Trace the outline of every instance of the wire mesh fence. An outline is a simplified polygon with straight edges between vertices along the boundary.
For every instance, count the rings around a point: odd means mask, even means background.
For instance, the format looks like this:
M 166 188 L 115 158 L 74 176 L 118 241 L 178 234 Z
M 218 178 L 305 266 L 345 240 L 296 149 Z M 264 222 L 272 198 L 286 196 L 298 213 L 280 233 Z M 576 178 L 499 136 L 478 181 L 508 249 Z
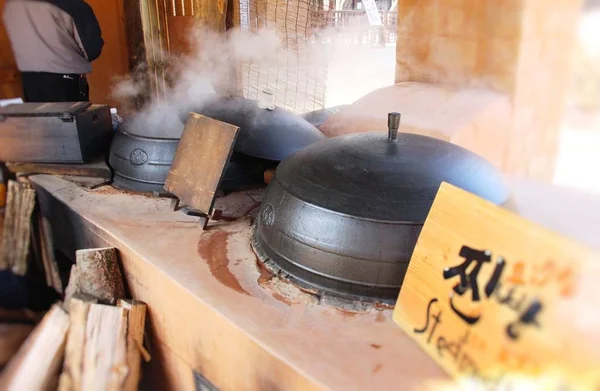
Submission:
M 302 113 L 323 108 L 325 104 L 327 89 L 328 62 L 334 45 L 358 45 L 381 46 L 396 40 L 396 30 L 397 18 L 396 11 L 380 11 L 382 24 L 378 26 L 371 25 L 364 10 L 332 10 L 327 2 L 316 0 L 240 0 L 240 25 L 242 29 L 257 31 L 262 28 L 275 29 L 284 49 L 275 63 L 266 65 L 247 63 L 242 65 L 241 83 L 244 96 L 256 100 L 264 89 L 274 93 L 276 105 L 296 113 Z
M 263 90 L 268 90 L 273 93 L 276 105 L 296 113 L 301 113 L 322 108 L 325 102 L 327 79 L 327 71 L 326 46 L 313 37 L 314 26 L 318 24 L 315 19 L 321 17 L 318 2 L 311 0 L 241 0 L 240 15 L 240 26 L 251 31 L 267 28 L 276 31 L 282 47 L 274 63 L 264 64 L 246 63 L 242 65 L 241 77 L 243 94 L 246 98 L 257 99 Z

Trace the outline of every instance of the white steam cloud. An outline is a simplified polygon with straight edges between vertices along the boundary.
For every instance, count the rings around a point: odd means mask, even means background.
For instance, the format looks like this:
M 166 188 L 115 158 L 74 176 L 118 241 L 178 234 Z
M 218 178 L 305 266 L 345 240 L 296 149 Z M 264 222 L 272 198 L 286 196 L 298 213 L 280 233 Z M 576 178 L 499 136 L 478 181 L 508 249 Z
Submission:
M 127 119 L 127 131 L 134 134 L 150 137 L 158 137 L 177 138 L 181 136 L 183 127 L 179 114 L 200 109 L 207 100 L 215 97 L 217 93 L 224 95 L 236 91 L 236 64 L 251 63 L 260 66 L 271 66 L 281 58 L 283 50 L 275 31 L 264 29 L 254 33 L 235 29 L 225 34 L 217 34 L 200 27 L 194 27 L 190 34 L 190 54 L 178 56 L 170 56 L 166 53 L 159 53 L 166 64 L 165 73 L 170 81 L 163 83 L 159 76 L 158 95 L 154 90 L 150 95 L 153 99 L 133 116 Z M 131 76 L 117 81 L 113 88 L 112 95 L 131 111 L 131 103 L 148 91 L 147 79 L 139 76 L 147 73 L 147 64 L 140 64 Z

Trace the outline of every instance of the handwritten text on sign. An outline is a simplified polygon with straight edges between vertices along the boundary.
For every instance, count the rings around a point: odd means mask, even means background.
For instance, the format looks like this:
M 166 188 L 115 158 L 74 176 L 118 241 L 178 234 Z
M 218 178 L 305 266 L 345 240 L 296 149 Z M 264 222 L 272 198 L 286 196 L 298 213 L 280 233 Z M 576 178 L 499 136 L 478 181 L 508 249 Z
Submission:
M 508 375 L 518 374 L 537 377 L 558 370 L 595 373 L 599 364 L 587 355 L 584 341 L 578 342 L 564 325 L 555 322 L 557 300 L 568 300 L 577 288 L 577 277 L 582 262 L 590 260 L 598 255 L 520 217 L 464 191 L 444 183 L 441 187 L 417 243 L 394 312 L 394 320 L 413 338 L 450 374 L 457 378 L 471 376 L 496 383 Z

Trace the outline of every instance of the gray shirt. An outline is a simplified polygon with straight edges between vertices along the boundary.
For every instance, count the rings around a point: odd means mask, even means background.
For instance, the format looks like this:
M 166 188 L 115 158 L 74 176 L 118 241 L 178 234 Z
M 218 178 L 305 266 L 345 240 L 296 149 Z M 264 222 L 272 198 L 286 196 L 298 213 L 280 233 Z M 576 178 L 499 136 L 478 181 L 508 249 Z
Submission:
M 92 9 L 83 0 L 7 0 L 3 14 L 3 19 L 11 44 L 19 70 L 25 72 L 46 72 L 68 74 L 83 74 L 91 72 L 91 61 L 100 55 L 103 44 L 100 28 Z

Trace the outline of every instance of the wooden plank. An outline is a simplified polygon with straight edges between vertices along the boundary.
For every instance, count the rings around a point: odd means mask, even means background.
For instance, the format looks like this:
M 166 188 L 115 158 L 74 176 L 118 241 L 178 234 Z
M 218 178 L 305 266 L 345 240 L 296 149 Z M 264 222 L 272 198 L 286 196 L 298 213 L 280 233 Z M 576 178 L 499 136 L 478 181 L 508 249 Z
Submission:
M 394 312 L 394 320 L 453 377 L 461 379 L 471 376 L 487 381 L 515 381 L 514 376 L 529 378 L 546 377 L 573 382 L 578 386 L 600 385 L 600 356 L 578 325 L 583 319 L 582 314 L 571 310 L 568 316 L 558 315 L 561 303 L 567 307 L 583 306 L 586 301 L 591 307 L 600 302 L 600 295 L 581 294 L 581 277 L 600 280 L 600 252 L 593 251 L 465 191 L 444 183 L 440 189 L 416 245 Z M 600 326 L 600 316 L 584 320 Z
M 164 187 L 169 192 L 175 195 L 191 207 L 207 214 L 211 212 L 214 202 L 216 191 L 223 177 L 223 171 L 230 158 L 239 131 L 238 127 L 191 112 L 186 124 Z
M 13 357 L 25 340 L 34 328 L 34 326 L 29 324 L 9 323 L 0 323 L 0 369 L 6 365 L 9 360 Z
M 35 312 L 31 310 L 26 308 L 22 309 L 12 309 L 0 308 L 0 322 L 20 323 L 27 324 L 36 324 L 43 318 L 44 312 Z
M 28 184 L 10 180 L 8 184 L 8 189 L 7 204 L 2 235 L 2 247 L 0 250 L 0 270 L 9 269 L 16 275 L 23 276 L 27 270 L 27 264 L 30 246 L 31 230 L 31 219 L 35 203 L 35 190 Z
M 111 115 L 107 105 L 93 105 L 82 112 L 74 114 L 74 122 L 64 122 L 58 117 L 16 117 L 6 116 L 0 124 L 0 139 L 3 146 L 0 150 L 0 160 L 10 162 L 63 163 L 84 163 L 96 159 L 108 150 L 113 133 Z
M 63 284 L 61 279 L 59 267 L 55 257 L 53 241 L 51 229 L 47 219 L 44 218 L 39 208 L 35 213 L 36 224 L 35 225 L 36 241 L 35 246 L 39 246 L 39 254 L 44 270 L 47 285 L 55 289 L 58 293 L 63 294 L 64 290 Z
M 282 384 L 288 390 L 340 389 L 347 390 L 421 390 L 424 382 L 445 380 L 449 377 L 392 321 L 390 309 L 351 313 L 344 312 L 327 305 L 320 305 L 308 294 L 296 291 L 276 279 L 268 279 L 269 285 L 259 283 L 261 272 L 256 266 L 256 257 L 250 248 L 250 218 L 232 222 L 218 222 L 210 231 L 198 232 L 194 218 L 170 211 L 170 200 L 121 193 L 105 194 L 87 191 L 59 178 L 51 176 L 35 176 L 30 179 L 37 185 L 39 194 L 46 194 L 53 227 L 73 226 L 74 235 L 63 237 L 57 246 L 67 253 L 86 247 L 114 246 L 118 248 L 131 297 L 151 304 L 148 321 L 153 359 L 150 363 L 152 379 L 169 377 L 167 385 L 177 385 L 184 381 L 186 389 L 193 390 L 193 379 L 189 371 L 179 372 L 185 365 L 201 373 L 222 390 L 257 390 L 272 389 Z M 546 222 L 555 222 L 564 228 L 577 227 L 595 241 L 595 248 L 600 249 L 600 237 L 592 234 L 600 228 L 600 213 L 594 197 L 550 186 L 537 186 L 534 182 L 510 182 L 519 211 L 530 219 L 540 218 Z M 163 357 L 169 357 L 169 365 L 159 365 Z M 234 289 L 236 283 L 247 293 Z
M 91 190 L 110 184 L 112 180 L 105 178 L 99 178 L 84 176 L 61 176 L 65 179 L 80 186 Z
M 111 171 L 103 159 L 98 161 L 85 164 L 78 164 L 26 163 L 7 163 L 6 166 L 8 170 L 16 174 L 24 175 L 39 174 L 62 175 L 83 176 L 110 179 L 111 177 Z
M 150 357 L 143 347 L 144 339 L 145 322 L 146 312 L 146 304 L 135 300 L 119 300 L 117 306 L 128 310 L 127 335 L 127 362 L 128 372 L 122 389 L 128 391 L 133 391 L 138 390 L 141 374 L 141 360 L 142 352 L 144 352 L 146 361 L 150 361 Z
M 85 342 L 83 354 L 83 362 L 80 388 L 76 385 L 74 389 L 79 390 L 118 390 L 122 388 L 127 372 L 126 334 L 127 330 L 127 309 L 98 304 L 92 304 L 89 309 L 85 331 Z
M 140 390 L 160 391 L 167 390 L 190 391 L 211 391 L 200 389 L 196 386 L 194 381 L 193 370 L 188 362 L 184 361 L 181 357 L 177 356 L 169 347 L 157 341 L 153 345 L 153 359 L 144 366 L 144 376 L 140 385 Z
M 56 303 L 45 316 L 41 322 L 30 335 L 0 375 L 0 389 L 10 391 L 20 391 L 24 390 L 33 391 L 55 389 L 58 383 L 58 377 L 63 358 L 66 337 L 69 324 L 69 317 Z
M 90 88 L 90 102 L 103 102 L 122 111 L 122 101 L 113 94 L 114 81 L 118 78 L 127 76 L 130 68 L 127 40 L 130 38 L 127 34 L 126 20 L 124 14 L 124 3 L 130 3 L 130 0 L 88 0 L 87 3 L 92 7 L 102 31 L 102 36 L 104 43 L 101 56 L 93 62 L 94 71 L 87 75 Z M 138 64 L 132 63 L 132 67 Z
M 76 298 L 69 299 L 69 315 L 70 325 L 67 338 L 65 352 L 65 359 L 62 372 L 59 379 L 59 384 L 58 391 L 64 391 L 73 390 L 81 388 L 81 382 L 83 366 L 83 357 L 85 342 L 85 336 L 87 317 L 89 311 L 90 303 Z
M 192 0 L 194 7 L 194 17 L 201 23 L 214 32 L 223 33 L 226 31 L 226 17 L 228 2 L 227 0 Z
M 2 175 L 0 171 L 0 208 L 4 208 L 6 204 L 7 189 L 6 185 L 3 181 Z M 2 225 L 3 223 L 4 222 L 0 222 Z M 1 167 L 0 165 L 0 169 L 1 171 Z
M 51 192 L 54 199 L 51 210 L 61 210 L 54 219 L 57 226 L 66 220 L 78 228 L 71 245 L 114 246 L 118 248 L 128 288 L 133 298 L 150 303 L 148 320 L 152 359 L 150 367 L 169 378 L 168 384 L 178 384 L 179 364 L 160 365 L 157 343 L 190 368 L 200 373 L 220 390 L 266 390 L 283 386 L 288 390 L 342 389 L 346 390 L 393 389 L 399 384 L 408 390 L 417 387 L 426 379 L 444 379 L 448 376 L 397 327 L 390 320 L 392 310 L 383 308 L 353 313 L 338 310 L 328 305 L 319 305 L 313 296 L 276 279 L 265 286 L 259 282 L 261 274 L 250 246 L 250 216 L 245 216 L 234 222 L 217 222 L 209 231 L 199 232 L 195 219 L 169 209 L 170 200 L 126 194 L 106 194 L 85 191 L 57 177 L 37 176 L 32 178 L 35 183 Z M 242 204 L 238 192 L 218 201 Z M 247 211 L 256 201 L 251 197 L 247 197 Z M 184 383 L 193 382 L 193 376 L 188 371 Z
M 88 295 L 97 299 L 102 303 L 115 304 L 119 298 L 125 298 L 125 292 L 121 270 L 119 264 L 117 253 L 114 247 L 105 248 L 76 250 L 76 263 L 72 268 L 69 283 L 66 289 L 65 300 L 68 307 L 69 299 L 78 294 Z

